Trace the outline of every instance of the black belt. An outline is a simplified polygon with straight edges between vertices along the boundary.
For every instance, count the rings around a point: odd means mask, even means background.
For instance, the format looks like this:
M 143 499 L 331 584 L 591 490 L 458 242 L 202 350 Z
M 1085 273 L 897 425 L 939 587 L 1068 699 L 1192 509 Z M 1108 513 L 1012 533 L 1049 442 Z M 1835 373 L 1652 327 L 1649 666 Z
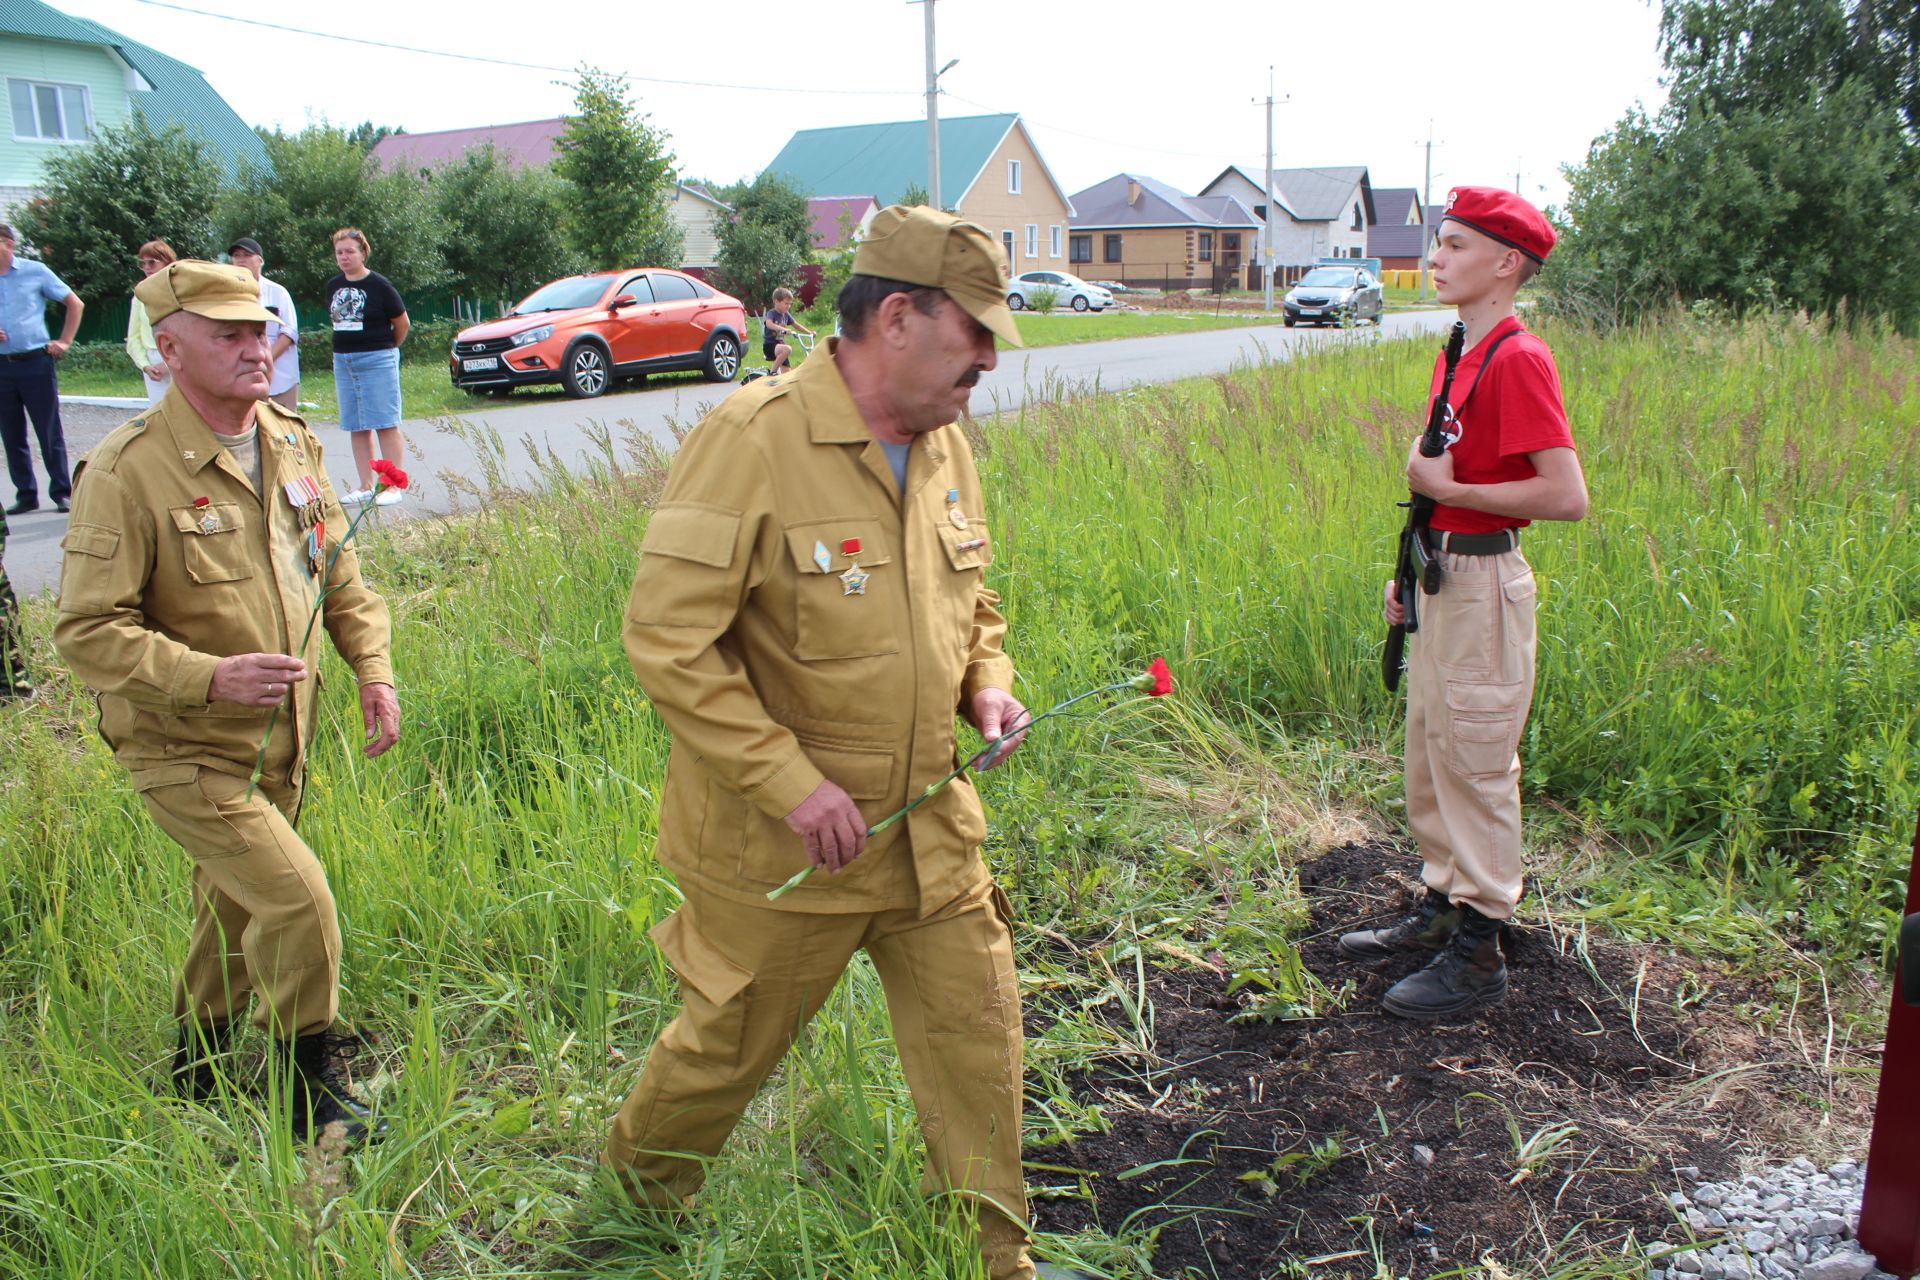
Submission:
M 8 362 L 20 362 L 37 358 L 47 353 L 47 348 L 43 346 L 28 351 L 9 353 L 0 353 L 0 358 Z
M 1501 554 L 1518 548 L 1521 532 L 1516 528 L 1487 533 L 1473 534 L 1429 529 L 1429 537 L 1438 553 L 1472 556 L 1485 556 Z

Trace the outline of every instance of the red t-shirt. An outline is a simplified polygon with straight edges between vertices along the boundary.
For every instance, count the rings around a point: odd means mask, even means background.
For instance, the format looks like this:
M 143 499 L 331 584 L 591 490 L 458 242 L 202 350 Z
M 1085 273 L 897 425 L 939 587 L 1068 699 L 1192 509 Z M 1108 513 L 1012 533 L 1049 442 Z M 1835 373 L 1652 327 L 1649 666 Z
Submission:
M 1544 449 L 1574 447 L 1554 360 L 1546 343 L 1525 330 L 1517 317 L 1508 317 L 1461 357 L 1450 394 L 1456 413 L 1449 429 L 1455 479 L 1464 483 L 1487 484 L 1529 479 L 1538 474 L 1527 455 Z M 1528 520 L 1436 503 L 1431 522 L 1434 529 L 1463 533 L 1481 533 L 1528 526 Z M 1429 411 L 1440 390 L 1444 371 L 1444 355 L 1436 363 L 1429 390 Z M 1487 352 L 1501 335 L 1517 331 L 1502 343 L 1484 377 L 1479 374 Z

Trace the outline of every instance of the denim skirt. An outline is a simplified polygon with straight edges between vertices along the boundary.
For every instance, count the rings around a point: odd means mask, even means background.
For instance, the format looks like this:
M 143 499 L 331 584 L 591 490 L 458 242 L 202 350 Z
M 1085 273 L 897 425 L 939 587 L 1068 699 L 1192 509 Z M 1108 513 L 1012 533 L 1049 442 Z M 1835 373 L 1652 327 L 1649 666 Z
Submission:
M 333 354 L 333 362 L 341 428 L 350 432 L 397 427 L 403 418 L 399 372 L 399 353 L 397 347 L 382 350 Z

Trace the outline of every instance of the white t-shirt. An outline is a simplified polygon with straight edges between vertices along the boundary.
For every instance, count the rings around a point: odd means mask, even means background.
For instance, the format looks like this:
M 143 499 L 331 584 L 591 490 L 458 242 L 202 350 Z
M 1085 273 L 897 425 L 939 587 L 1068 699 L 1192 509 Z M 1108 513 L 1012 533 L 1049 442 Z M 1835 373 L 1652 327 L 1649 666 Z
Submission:
M 267 324 L 266 336 L 270 345 L 283 333 L 295 343 L 276 358 L 269 393 L 277 395 L 295 386 L 300 380 L 297 342 L 298 336 L 297 317 L 291 296 L 285 287 L 263 275 L 259 280 L 261 305 L 280 317 L 280 322 Z

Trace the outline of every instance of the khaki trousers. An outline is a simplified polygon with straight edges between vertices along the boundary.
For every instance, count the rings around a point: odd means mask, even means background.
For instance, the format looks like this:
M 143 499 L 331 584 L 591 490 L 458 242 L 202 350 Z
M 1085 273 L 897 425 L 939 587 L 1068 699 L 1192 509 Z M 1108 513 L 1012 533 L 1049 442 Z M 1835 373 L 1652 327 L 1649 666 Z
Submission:
M 1510 919 L 1522 892 L 1522 871 L 1519 739 L 1530 708 L 1535 676 L 1535 579 L 1518 549 L 1493 556 L 1444 555 L 1444 581 L 1438 594 L 1419 599 L 1419 630 L 1409 637 L 1408 696 L 1405 762 L 1408 819 L 1423 858 L 1423 880 L 1430 889 L 1496 920 Z
M 690 889 L 682 907 L 651 932 L 680 978 L 684 1008 L 654 1044 L 640 1080 L 616 1115 L 603 1157 L 637 1203 L 676 1206 L 703 1184 L 706 1160 L 717 1154 L 761 1086 L 812 1016 L 821 1008 L 856 950 L 866 949 L 883 983 L 897 1045 L 928 1150 L 926 1192 L 959 1191 L 980 1202 L 980 1242 L 994 1280 L 1025 1280 L 1032 1276 L 1020 1147 L 1022 1034 L 1008 907 L 999 887 L 985 880 L 925 919 L 911 909 L 855 914 L 800 913 L 738 903 Z
M 194 779 L 146 789 L 141 795 L 154 821 L 193 858 L 194 929 L 175 993 L 176 1019 L 224 1023 L 243 1011 L 251 993 L 258 993 L 253 1022 L 282 1039 L 321 1031 L 335 1021 L 341 944 L 335 903 L 319 860 L 295 832 L 288 814 L 297 814 L 300 792 L 284 775 L 265 774 L 249 800 L 248 779 L 200 767 Z

